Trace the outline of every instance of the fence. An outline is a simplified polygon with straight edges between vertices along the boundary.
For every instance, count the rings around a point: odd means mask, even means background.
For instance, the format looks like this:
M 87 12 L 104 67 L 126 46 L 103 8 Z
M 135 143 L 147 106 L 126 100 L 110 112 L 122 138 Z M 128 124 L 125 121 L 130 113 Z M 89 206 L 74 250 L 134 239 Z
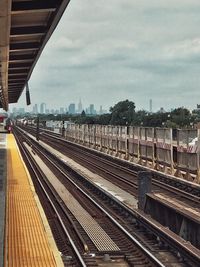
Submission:
M 146 166 L 153 168 L 154 166 L 154 128 L 152 128 L 140 127 L 140 134 L 139 149 L 140 159 L 139 163 Z
M 178 130 L 177 137 L 177 175 L 182 177 L 183 173 L 185 173 L 184 177 L 189 180 L 197 180 L 200 178 L 198 177 L 199 171 L 199 143 L 200 131 L 196 129 L 193 130 Z M 195 173 L 195 176 L 190 175 Z
M 107 132 L 108 126 L 102 126 L 102 151 L 106 152 L 108 149 L 108 137 Z
M 155 144 L 156 152 L 155 150 L 156 165 L 156 169 L 170 174 L 174 174 L 173 152 L 172 137 L 172 129 L 164 128 L 156 128 L 155 131 Z
M 119 156 L 126 157 L 127 159 L 128 155 L 127 139 L 127 127 L 125 126 L 118 126 L 118 131 L 119 129 L 118 136 L 118 148 Z
M 96 149 L 100 150 L 101 152 L 102 148 L 102 126 L 100 125 L 96 125 L 96 136 L 95 145 Z
M 139 151 L 140 137 L 140 128 L 138 127 L 131 127 L 133 126 L 129 127 L 128 142 L 128 153 L 131 161 L 138 163 L 140 159 Z
M 76 142 L 94 148 L 103 152 L 111 154 L 120 158 L 122 157 L 139 164 L 170 174 L 200 183 L 199 176 L 200 178 L 200 159 L 199 155 L 200 139 L 200 130 L 177 130 L 176 140 L 173 140 L 173 133 L 172 129 L 158 128 L 137 127 L 94 125 L 82 125 L 68 124 L 65 128 L 65 136 L 69 141 Z M 51 128 L 53 126 L 46 124 Z

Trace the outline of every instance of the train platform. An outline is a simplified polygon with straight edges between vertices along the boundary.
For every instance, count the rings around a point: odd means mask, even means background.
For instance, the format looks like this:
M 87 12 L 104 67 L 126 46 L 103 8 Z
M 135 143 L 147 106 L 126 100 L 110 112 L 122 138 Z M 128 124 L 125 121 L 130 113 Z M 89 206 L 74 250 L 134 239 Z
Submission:
M 6 151 L 6 135 L 0 133 L 0 267 L 3 267 L 4 249 L 4 239 L 5 231 L 4 233 L 5 227 L 5 214 L 6 186 L 6 172 L 7 168 Z
M 6 152 L 7 150 L 7 183 L 6 206 L 6 216 L 5 223 L 6 221 L 4 247 L 4 267 L 21 267 L 25 266 L 32 267 L 63 266 L 62 260 L 52 235 L 50 228 L 43 210 L 35 191 L 30 176 L 22 159 L 13 135 L 8 133 L 7 138 Z

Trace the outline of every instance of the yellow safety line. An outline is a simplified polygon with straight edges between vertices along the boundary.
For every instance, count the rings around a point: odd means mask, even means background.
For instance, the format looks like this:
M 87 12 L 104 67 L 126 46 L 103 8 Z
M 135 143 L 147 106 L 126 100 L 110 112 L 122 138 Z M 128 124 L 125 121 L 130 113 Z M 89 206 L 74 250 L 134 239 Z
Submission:
M 7 193 L 6 216 L 6 230 L 5 247 L 6 245 L 5 254 L 5 267 L 48 267 L 63 266 L 61 258 L 54 241 L 47 220 L 40 203 L 36 195 L 31 179 L 19 153 L 14 137 L 10 134 L 8 135 L 7 150 Z

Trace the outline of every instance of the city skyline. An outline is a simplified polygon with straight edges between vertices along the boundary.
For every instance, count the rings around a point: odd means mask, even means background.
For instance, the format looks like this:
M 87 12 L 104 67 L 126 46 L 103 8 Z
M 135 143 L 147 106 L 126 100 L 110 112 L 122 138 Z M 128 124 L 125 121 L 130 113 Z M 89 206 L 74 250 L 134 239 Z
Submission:
M 78 104 L 74 103 L 71 103 L 65 107 L 49 107 L 47 103 L 43 103 L 45 102 L 30 105 L 28 110 L 26 107 L 14 107 L 8 112 L 15 113 L 26 113 L 26 112 L 34 114 L 73 114 L 81 114 L 83 110 L 86 114 L 95 115 L 99 115 L 109 112 L 103 108 L 101 104 L 99 107 L 97 107 L 93 104 L 91 104 L 87 107 L 84 108 L 80 99 L 79 100 Z
M 66 101 L 73 102 L 79 95 L 87 107 L 91 102 L 98 106 L 102 103 L 107 110 L 116 103 L 122 100 L 128 99 L 136 104 L 136 109 L 147 109 L 149 105 L 149 99 L 153 99 L 153 111 L 157 111 L 161 105 L 166 110 L 175 107 L 185 106 L 190 109 L 196 105 L 196 99 L 200 98 L 199 86 L 200 82 L 199 71 L 199 61 L 200 49 L 199 20 L 200 2 L 196 0 L 186 1 L 171 0 L 167 1 L 161 0 L 149 1 L 145 0 L 137 1 L 125 0 L 98 1 L 88 1 L 75 0 L 70 2 L 69 6 L 47 45 L 33 72 L 29 85 L 32 104 L 39 100 L 50 105 L 64 106 Z M 25 98 L 24 93 L 16 106 L 25 106 Z M 98 14 L 94 14 L 93 10 L 98 10 Z

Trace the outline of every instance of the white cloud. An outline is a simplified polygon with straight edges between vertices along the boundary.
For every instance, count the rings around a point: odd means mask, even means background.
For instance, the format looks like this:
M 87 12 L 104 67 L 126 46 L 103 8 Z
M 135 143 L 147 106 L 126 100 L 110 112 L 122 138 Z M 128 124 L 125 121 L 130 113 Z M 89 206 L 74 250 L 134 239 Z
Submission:
M 62 36 L 59 37 L 59 38 L 52 43 L 51 43 L 50 47 L 53 49 L 57 50 L 62 49 L 62 50 L 65 49 L 74 49 L 81 48 L 83 44 L 82 44 L 80 40 L 76 39 L 77 40 L 70 39 L 66 37 Z
M 196 39 L 189 40 L 185 40 L 174 44 L 170 47 L 166 49 L 168 53 L 168 56 L 173 58 L 174 57 L 182 57 L 182 58 L 195 55 L 200 55 L 200 38 L 196 38 Z
M 200 17 L 200 0 L 194 0 L 122 0 L 72 0 L 56 30 L 47 45 L 31 77 L 30 87 L 33 103 L 45 102 L 52 106 L 66 106 L 72 101 L 78 101 L 80 96 L 86 105 L 93 102 L 97 105 L 103 104 L 107 108 L 123 98 L 129 98 L 136 102 L 136 107 L 148 108 L 149 97 L 153 99 L 154 109 L 158 109 L 161 105 L 166 108 L 180 106 L 194 107 L 198 98 L 200 98 L 199 85 L 200 37 L 199 33 Z M 195 99 L 188 96 L 188 91 L 195 95 Z

